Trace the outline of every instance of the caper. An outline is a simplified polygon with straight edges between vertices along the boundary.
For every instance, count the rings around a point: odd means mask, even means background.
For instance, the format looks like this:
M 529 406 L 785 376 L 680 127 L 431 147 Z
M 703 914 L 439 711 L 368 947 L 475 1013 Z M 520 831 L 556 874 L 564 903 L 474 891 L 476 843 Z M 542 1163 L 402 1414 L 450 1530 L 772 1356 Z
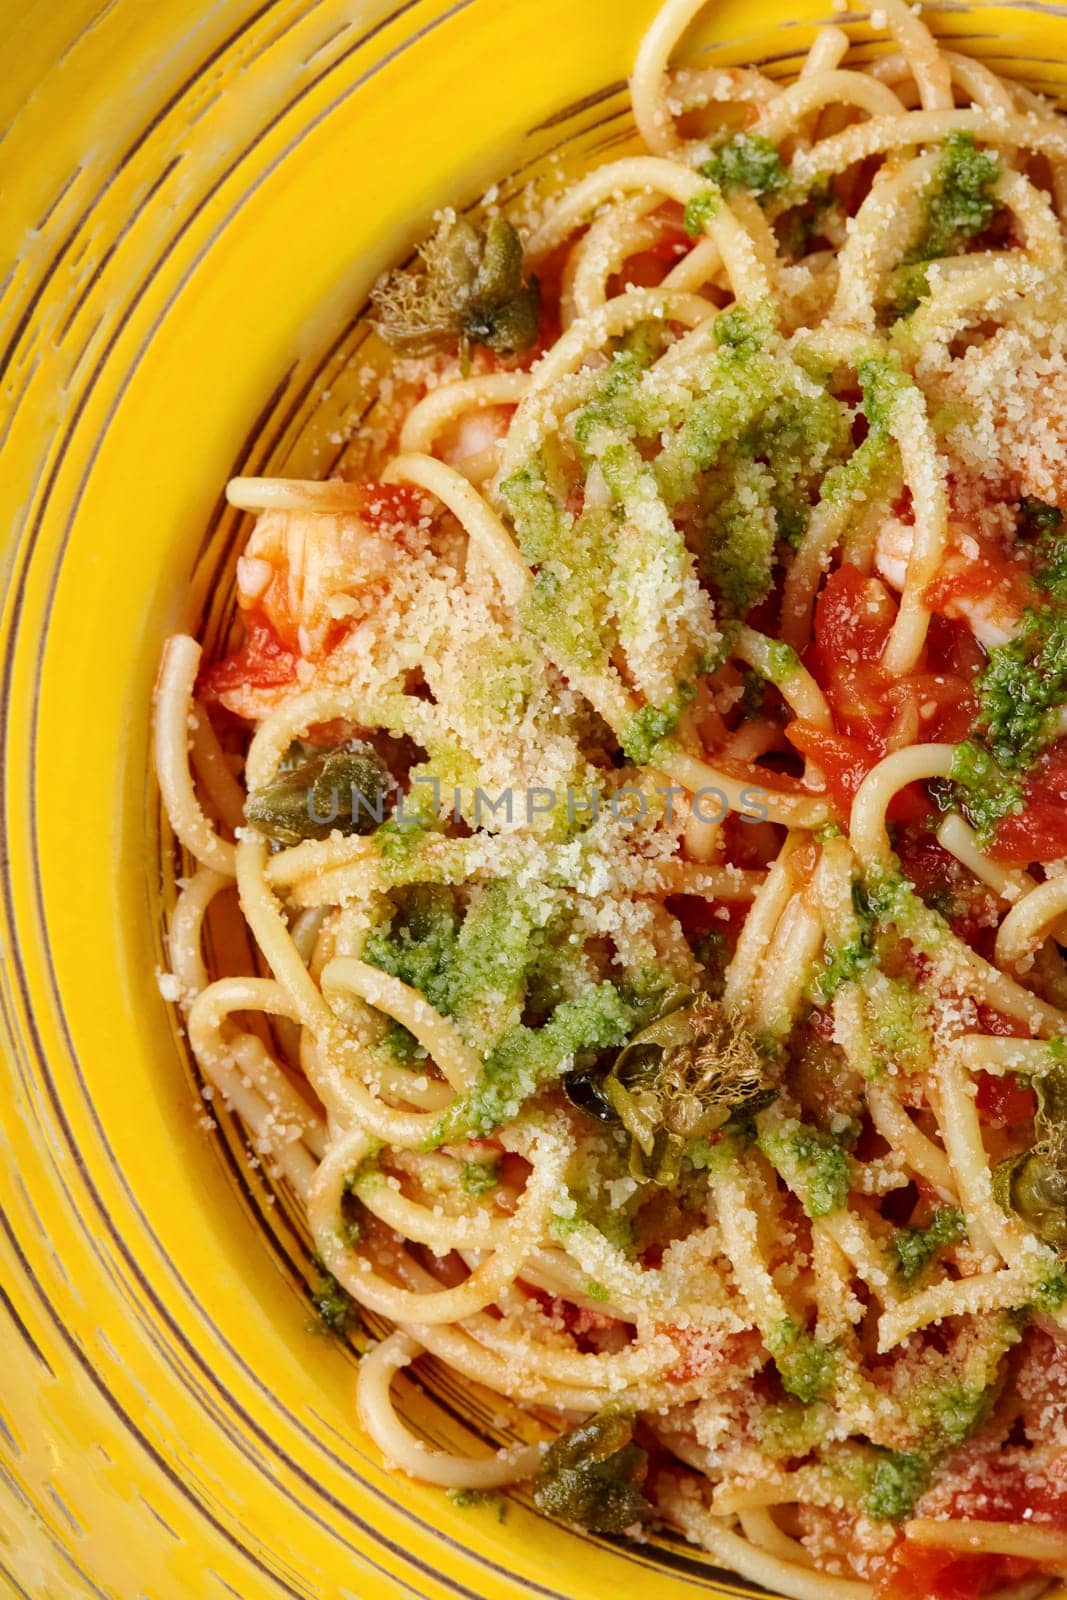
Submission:
M 334 829 L 346 834 L 368 834 L 384 820 L 384 802 L 394 783 L 380 758 L 370 748 L 343 748 L 319 754 L 281 773 L 274 782 L 247 795 L 244 813 L 249 824 L 276 842 L 290 846 L 308 839 L 326 839 Z

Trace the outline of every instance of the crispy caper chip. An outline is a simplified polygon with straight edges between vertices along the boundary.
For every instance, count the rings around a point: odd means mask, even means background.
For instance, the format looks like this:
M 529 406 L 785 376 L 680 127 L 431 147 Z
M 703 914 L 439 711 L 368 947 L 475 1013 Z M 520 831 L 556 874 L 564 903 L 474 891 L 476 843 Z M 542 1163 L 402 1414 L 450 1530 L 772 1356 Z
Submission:
M 249 794 L 245 804 L 245 819 L 257 830 L 278 843 L 292 845 L 307 839 L 326 839 L 335 829 L 347 834 L 365 834 L 373 831 L 384 818 L 384 801 L 394 783 L 380 759 L 371 749 L 346 747 L 315 756 L 280 774 L 274 782 Z
M 563 1434 L 550 1446 L 534 1481 L 534 1499 L 539 1511 L 592 1530 L 617 1534 L 649 1517 L 652 1508 L 639 1490 L 647 1471 L 647 1453 L 633 1442 L 633 1417 L 617 1412 L 606 1411 L 597 1414 Z
M 500 354 L 516 354 L 535 344 L 539 330 L 540 296 L 536 279 L 522 280 L 522 244 L 512 224 L 498 216 L 481 229 L 466 219 L 448 219 L 420 249 L 416 263 L 381 278 L 372 293 L 375 326 L 383 339 L 394 348 L 415 354 L 425 353 L 459 338 L 463 348 L 480 343 Z
M 659 1015 L 627 1044 L 608 1071 L 597 1078 L 584 1072 L 581 1083 L 564 1081 L 573 1103 L 604 1121 L 617 1120 L 630 1136 L 630 1170 L 635 1179 L 667 1186 L 677 1181 L 687 1142 L 718 1130 L 736 1113 L 756 1109 L 770 1102 L 776 1092 L 768 1077 L 767 1065 L 748 1033 L 719 1003 L 678 987 L 665 995 Z

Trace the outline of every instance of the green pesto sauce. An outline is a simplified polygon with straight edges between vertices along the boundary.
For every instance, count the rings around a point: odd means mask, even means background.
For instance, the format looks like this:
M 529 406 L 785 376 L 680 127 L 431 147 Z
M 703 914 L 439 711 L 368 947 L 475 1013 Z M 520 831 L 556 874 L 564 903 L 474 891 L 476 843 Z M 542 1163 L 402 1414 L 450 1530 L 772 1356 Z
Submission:
M 1055 734 L 1058 713 L 1067 698 L 1067 616 L 1056 575 L 1047 580 L 1053 591 L 1053 602 L 1025 612 L 1017 638 L 990 651 L 988 663 L 976 681 L 979 705 L 970 738 L 958 745 L 950 776 L 956 786 L 959 800 L 983 843 L 988 842 L 1001 818 L 1022 809 L 1026 774 Z
M 440 1012 L 455 1019 L 465 1038 L 484 1047 L 520 1018 L 530 971 L 544 962 L 546 942 L 539 918 L 510 879 L 488 883 L 473 896 L 465 917 L 460 919 L 453 890 L 442 885 L 416 884 L 397 894 L 391 918 L 370 933 L 364 946 L 363 959 L 418 990 Z
M 760 198 L 774 194 L 786 188 L 789 176 L 775 147 L 762 135 L 741 132 L 712 147 L 710 158 L 699 167 L 700 173 L 724 189 L 743 188 Z
M 458 940 L 459 922 L 451 890 L 439 885 L 420 884 L 403 891 L 390 921 L 369 933 L 362 953 L 365 961 L 416 989 L 438 1010 L 450 1012 L 454 967 Z
M 785 1390 L 806 1405 L 822 1398 L 832 1389 L 836 1363 L 836 1350 L 803 1332 L 792 1319 L 785 1319 L 773 1332 L 768 1344 Z
M 491 1192 L 499 1186 L 500 1176 L 500 1161 L 489 1161 L 468 1161 L 463 1163 L 460 1173 L 460 1186 L 465 1193 L 473 1197 L 479 1197 Z
M 896 1522 L 908 1517 L 929 1480 L 930 1464 L 919 1455 L 879 1449 L 869 1469 L 866 1488 L 862 1498 L 862 1508 L 868 1516 Z
M 425 822 L 414 814 L 415 807 L 424 792 L 429 799 L 430 790 L 420 785 L 414 796 L 404 796 L 405 820 L 390 819 L 375 830 L 374 839 L 382 860 L 384 873 L 387 877 L 390 869 L 395 868 L 402 875 L 430 831 Z
M 965 1235 L 965 1221 L 962 1211 L 954 1207 L 941 1207 L 927 1226 L 921 1228 L 909 1227 L 901 1228 L 892 1242 L 891 1248 L 896 1258 L 896 1269 L 899 1276 L 905 1283 L 912 1283 L 923 1273 L 941 1250 L 959 1241 Z
M 721 204 L 721 193 L 717 187 L 712 187 L 703 193 L 694 197 L 685 206 L 683 216 L 683 225 L 687 234 L 691 237 L 696 237 L 705 232 L 707 225 L 719 211 Z
M 549 558 L 556 548 L 564 526 L 567 514 L 559 507 L 547 486 L 541 463 L 529 463 L 501 484 L 500 493 L 510 512 L 523 554 L 528 561 L 535 564 Z
M 558 1006 L 549 1020 L 537 1030 L 518 1023 L 488 1053 L 479 1082 L 458 1097 L 438 1123 L 427 1147 L 454 1142 L 472 1134 L 487 1136 L 502 1124 L 513 1119 L 527 1098 L 567 1070 L 576 1056 L 588 1051 L 622 1047 L 637 1021 L 636 1010 L 612 983 L 600 983 Z
M 875 964 L 877 957 L 865 933 L 828 951 L 828 958 L 811 985 L 811 997 L 816 1004 L 826 1005 L 844 984 L 854 981 Z
M 941 157 L 935 170 L 921 236 L 907 257 L 908 262 L 923 262 L 960 253 L 968 241 L 988 227 L 996 207 L 991 191 L 999 176 L 999 167 L 995 154 L 977 149 L 973 136 L 966 132 L 954 131 L 945 138 Z
M 1000 767 L 1009 772 L 1027 769 L 1053 732 L 1049 714 L 1059 709 L 1067 695 L 1067 617 L 1048 607 L 1026 614 L 1018 639 L 991 650 L 989 662 L 978 680 L 979 700 L 979 721 L 985 743 Z
M 686 707 L 692 699 L 695 691 L 692 685 L 682 682 L 663 706 L 646 705 L 633 715 L 620 731 L 620 745 L 627 758 L 636 765 L 648 765 L 657 746 L 674 732 Z
M 311 1292 L 311 1300 L 322 1327 L 339 1337 L 344 1337 L 351 1325 L 359 1320 L 358 1311 L 353 1300 L 334 1277 L 323 1269 L 317 1261 L 319 1272 L 315 1285 Z
M 381 1040 L 381 1045 L 393 1059 L 405 1065 L 412 1066 L 427 1059 L 427 1052 L 412 1033 L 403 1025 L 391 1019 Z
M 806 196 L 797 204 L 789 207 L 774 219 L 773 228 L 786 255 L 798 258 L 806 254 L 825 223 L 827 213 L 837 205 L 831 180 L 823 174 L 811 181 Z
M 446 1496 L 454 1505 L 461 1509 L 485 1508 L 494 1510 L 500 1523 L 504 1523 L 507 1517 L 508 1503 L 504 1496 L 499 1493 L 468 1488 L 462 1489 L 446 1489 Z
M 637 1254 L 636 1227 L 636 1212 L 640 1204 L 640 1192 L 635 1193 L 625 1207 L 612 1206 L 599 1192 L 595 1197 L 588 1187 L 583 1187 L 580 1181 L 569 1191 L 576 1207 L 572 1217 L 555 1217 L 552 1224 L 553 1231 L 562 1238 L 584 1227 L 591 1227 L 603 1236 L 609 1244 L 627 1258 L 633 1261 Z
M 849 1159 L 841 1145 L 830 1135 L 789 1117 L 773 1132 L 760 1133 L 758 1142 L 762 1151 L 777 1169 L 787 1168 L 795 1164 L 800 1167 L 805 1179 L 805 1209 L 812 1218 L 821 1218 L 839 1210 L 846 1202 L 851 1179 Z
M 705 535 L 700 552 L 700 566 L 718 592 L 728 614 L 741 617 L 765 597 L 773 581 L 778 528 L 773 501 L 774 480 L 769 468 L 762 461 L 737 460 L 733 473 L 710 479 L 702 488 L 701 515 Z
M 803 536 L 825 479 L 851 448 L 847 408 L 827 393 L 799 395 L 790 388 L 798 381 L 796 368 L 754 346 L 745 354 L 743 346 L 727 346 L 719 355 L 723 375 L 721 385 L 697 402 L 672 445 L 657 464 L 657 473 L 668 502 L 690 501 L 696 513 L 698 532 L 697 556 L 704 575 L 717 588 L 727 614 L 743 615 L 766 596 L 772 584 L 780 544 L 796 545 Z
M 994 1393 L 992 1386 L 966 1385 L 955 1378 L 942 1383 L 922 1387 L 913 1397 L 909 1406 L 910 1419 L 921 1435 L 923 1453 L 929 1455 L 939 1454 L 964 1442 L 979 1428 L 991 1409 Z
M 768 655 L 768 677 L 770 682 L 776 685 L 782 685 L 801 668 L 800 658 L 792 646 L 782 640 L 773 640 Z
M 647 335 L 643 341 L 616 352 L 598 380 L 593 396 L 575 416 L 573 433 L 580 446 L 588 446 L 602 429 L 644 439 L 651 438 L 669 422 L 669 413 L 662 400 L 656 400 L 654 392 L 641 383 L 642 375 L 657 353 Z
M 825 1439 L 831 1415 L 826 1406 L 816 1401 L 806 1404 L 791 1395 L 784 1400 L 765 1407 L 755 1418 L 760 1446 L 766 1453 L 779 1460 L 802 1457 L 820 1446 Z
M 930 289 L 926 263 L 919 263 L 897 269 L 890 281 L 890 294 L 884 310 L 885 320 L 890 324 L 911 316 L 922 301 L 929 295 Z
M 1035 1308 L 1043 1312 L 1050 1313 L 1059 1310 L 1067 1301 L 1067 1275 L 1058 1271 L 1054 1271 L 1041 1278 L 1035 1287 L 1033 1301 Z
M 892 356 L 860 363 L 857 374 L 861 389 L 861 407 L 867 419 L 871 434 L 884 444 L 890 435 L 901 396 L 913 386 L 911 380 Z

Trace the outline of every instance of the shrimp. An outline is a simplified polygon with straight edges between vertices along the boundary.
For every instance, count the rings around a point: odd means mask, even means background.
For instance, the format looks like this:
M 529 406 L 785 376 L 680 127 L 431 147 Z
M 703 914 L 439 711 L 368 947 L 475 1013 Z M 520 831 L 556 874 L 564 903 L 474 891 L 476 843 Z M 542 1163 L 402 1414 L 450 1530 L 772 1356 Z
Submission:
M 363 639 L 379 626 L 386 596 L 392 595 L 391 625 L 395 627 L 400 611 L 412 604 L 429 569 L 426 558 L 437 528 L 429 505 L 408 486 L 277 480 L 267 491 L 260 480 L 236 480 L 230 485 L 235 505 L 260 513 L 236 570 L 238 607 L 244 623 L 244 639 L 230 654 L 206 666 L 200 677 L 200 693 L 253 722 L 270 713 L 298 683 L 306 688 L 323 674 L 327 681 L 353 667 L 339 667 L 347 642 Z
M 420 506 L 416 495 L 395 486 L 367 485 L 362 495 L 354 494 L 352 510 L 284 509 L 263 511 L 237 564 L 237 599 L 243 612 L 257 611 L 269 623 L 285 646 L 306 661 L 321 662 L 344 632 L 364 617 L 401 566 L 415 553 Z
M 500 443 L 506 433 L 514 407 L 493 406 L 467 412 L 443 435 L 439 448 L 443 459 L 450 464 L 458 465 L 493 449 Z
M 1021 565 L 990 554 L 988 548 L 962 520 L 952 519 L 949 524 L 949 540 L 938 576 L 923 595 L 930 608 L 951 619 L 962 620 L 986 650 L 1008 642 L 1017 635 L 1027 599 L 1027 582 Z M 896 517 L 889 517 L 880 530 L 875 545 L 875 568 L 884 581 L 898 593 L 903 591 L 915 535 L 914 525 Z

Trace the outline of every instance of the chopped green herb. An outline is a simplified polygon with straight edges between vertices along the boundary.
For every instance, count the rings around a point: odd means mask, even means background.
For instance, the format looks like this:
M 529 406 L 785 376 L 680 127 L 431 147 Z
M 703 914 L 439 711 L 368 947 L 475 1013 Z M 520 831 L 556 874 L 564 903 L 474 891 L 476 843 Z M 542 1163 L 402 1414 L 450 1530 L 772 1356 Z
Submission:
M 446 1489 L 446 1498 L 460 1509 L 489 1508 L 495 1510 L 499 1522 L 504 1523 L 507 1517 L 508 1503 L 504 1496 L 498 1493 L 470 1488 L 463 1489 Z
M 339 1337 L 344 1337 L 352 1323 L 359 1320 L 358 1311 L 353 1300 L 336 1279 L 322 1268 L 321 1263 L 316 1262 L 318 1277 L 311 1293 L 311 1300 L 322 1326 Z

